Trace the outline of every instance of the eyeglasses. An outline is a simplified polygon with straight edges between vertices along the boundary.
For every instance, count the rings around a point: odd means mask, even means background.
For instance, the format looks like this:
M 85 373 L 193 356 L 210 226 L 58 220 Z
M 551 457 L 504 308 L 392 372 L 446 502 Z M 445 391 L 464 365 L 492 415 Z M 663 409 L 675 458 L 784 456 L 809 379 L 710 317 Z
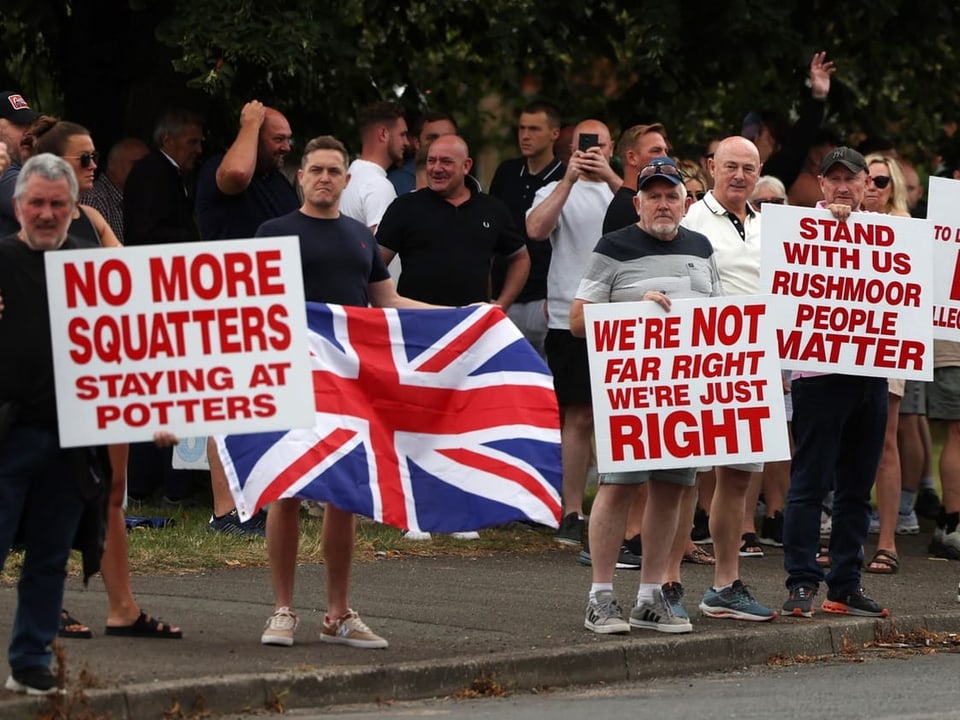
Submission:
M 638 181 L 657 174 L 679 177 L 683 176 L 677 167 L 671 164 L 663 163 L 652 163 L 643 168 L 638 175 Z
M 785 198 L 757 198 L 750 201 L 752 206 L 759 207 L 765 204 L 770 204 L 781 205 L 785 204 Z
M 877 188 L 881 190 L 885 188 L 890 184 L 891 180 L 891 176 L 884 176 L 868 176 L 868 180 L 874 184 Z
M 81 167 L 85 169 L 89 167 L 91 163 L 98 164 L 100 155 L 98 151 L 94 150 L 95 151 L 81 153 L 80 155 L 68 156 L 62 156 L 66 159 L 79 159 Z
M 701 200 L 705 197 L 706 193 L 705 191 L 690 191 L 689 194 L 690 196 L 695 198 L 697 201 Z

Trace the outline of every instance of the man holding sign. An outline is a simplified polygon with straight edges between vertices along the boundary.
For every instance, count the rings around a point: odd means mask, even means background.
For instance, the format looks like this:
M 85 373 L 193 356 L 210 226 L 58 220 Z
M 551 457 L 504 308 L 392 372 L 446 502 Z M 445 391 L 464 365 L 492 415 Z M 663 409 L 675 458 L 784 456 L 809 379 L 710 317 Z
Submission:
M 870 497 L 884 441 L 887 412 L 887 378 L 794 371 L 792 387 L 794 412 L 792 426 L 795 444 L 784 524 L 784 558 L 789 594 L 783 609 L 787 614 L 809 618 L 813 613 L 813 600 L 825 575 L 817 562 L 821 503 L 829 490 L 834 488 L 833 525 L 830 543 L 831 571 L 826 578 L 828 593 L 821 606 L 824 612 L 885 618 L 889 612 L 865 594 L 861 586 L 862 549 L 869 527 Z M 839 147 L 826 156 L 821 164 L 819 180 L 825 201 L 820 206 L 829 209 L 844 230 L 852 212 L 861 210 L 866 186 L 867 166 L 863 155 L 849 148 Z
M 667 578 L 670 549 L 675 535 L 682 489 L 695 483 L 696 468 L 602 474 L 590 518 L 589 527 L 593 579 L 584 624 L 587 629 L 603 634 L 628 632 L 631 626 L 671 633 L 691 632 L 692 626 L 681 605 L 672 606 L 665 598 L 661 587 Z M 705 236 L 679 227 L 685 208 L 686 191 L 679 171 L 671 158 L 663 157 L 652 160 L 639 174 L 635 205 L 640 222 L 602 237 L 593 253 L 570 310 L 570 327 L 572 335 L 585 338 L 584 304 L 651 300 L 669 311 L 672 298 L 690 298 L 723 295 L 712 247 Z M 648 498 L 642 530 L 643 559 L 637 601 L 627 623 L 613 591 L 614 570 L 636 484 L 648 482 Z

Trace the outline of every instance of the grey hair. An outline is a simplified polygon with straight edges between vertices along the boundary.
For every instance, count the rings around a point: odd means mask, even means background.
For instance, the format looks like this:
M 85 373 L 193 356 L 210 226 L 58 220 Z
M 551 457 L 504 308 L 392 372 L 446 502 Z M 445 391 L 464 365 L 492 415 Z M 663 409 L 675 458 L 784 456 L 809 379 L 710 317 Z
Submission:
M 177 109 L 172 109 L 165 112 L 158 120 L 155 126 L 152 138 L 155 147 L 160 148 L 163 142 L 164 136 L 177 136 L 182 132 L 185 126 L 193 124 L 202 127 L 201 120 L 197 114 L 187 110 Z
M 14 191 L 14 199 L 19 200 L 25 191 L 28 180 L 35 175 L 52 182 L 56 182 L 62 179 L 67 181 L 72 199 L 76 202 L 79 194 L 79 186 L 74 170 L 68 162 L 59 156 L 49 153 L 42 153 L 29 158 L 19 172 Z
M 787 195 L 787 191 L 782 181 L 775 176 L 767 175 L 759 178 L 755 186 L 754 192 L 754 196 L 762 189 L 766 187 L 770 187 L 777 193 L 785 198 Z

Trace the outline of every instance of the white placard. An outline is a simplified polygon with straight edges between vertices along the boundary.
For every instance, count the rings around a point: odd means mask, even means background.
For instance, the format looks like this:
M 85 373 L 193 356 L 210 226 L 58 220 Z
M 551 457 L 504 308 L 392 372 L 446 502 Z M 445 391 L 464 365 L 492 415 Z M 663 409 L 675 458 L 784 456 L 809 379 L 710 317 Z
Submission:
M 775 332 L 767 307 L 770 298 L 763 296 L 726 297 L 674 300 L 669 313 L 654 302 L 588 304 L 584 306 L 586 324 L 599 472 L 664 469 L 781 460 L 790 458 Z
M 853 213 L 846 222 L 837 221 L 828 210 L 779 206 L 764 208 L 761 241 L 761 286 L 783 301 L 775 304 L 780 356 L 783 367 L 797 370 L 919 380 L 932 380 L 932 312 L 933 300 L 931 222 L 873 213 Z
M 960 342 L 960 181 L 946 178 L 929 177 L 927 218 L 932 222 L 933 252 L 933 282 L 934 286 L 933 309 L 933 333 L 935 338 Z
M 298 240 L 295 236 L 123 248 L 47 252 L 45 256 L 61 445 L 65 447 L 147 441 L 161 428 L 183 436 L 277 430 L 312 426 L 315 413 L 307 343 L 306 316 Z

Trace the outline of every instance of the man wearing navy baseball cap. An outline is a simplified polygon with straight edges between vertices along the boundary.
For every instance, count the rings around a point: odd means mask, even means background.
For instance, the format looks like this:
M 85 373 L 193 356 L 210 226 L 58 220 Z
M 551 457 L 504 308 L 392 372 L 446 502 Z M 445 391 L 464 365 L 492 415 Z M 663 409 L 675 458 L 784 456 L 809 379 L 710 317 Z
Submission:
M 15 184 L 23 159 L 20 152 L 20 144 L 27 129 L 41 114 L 31 109 L 25 99 L 19 93 L 12 91 L 3 91 L 0 95 L 0 140 L 6 144 L 11 163 L 0 177 L 0 237 L 18 231 L 20 226 L 14 215 L 12 201 Z

